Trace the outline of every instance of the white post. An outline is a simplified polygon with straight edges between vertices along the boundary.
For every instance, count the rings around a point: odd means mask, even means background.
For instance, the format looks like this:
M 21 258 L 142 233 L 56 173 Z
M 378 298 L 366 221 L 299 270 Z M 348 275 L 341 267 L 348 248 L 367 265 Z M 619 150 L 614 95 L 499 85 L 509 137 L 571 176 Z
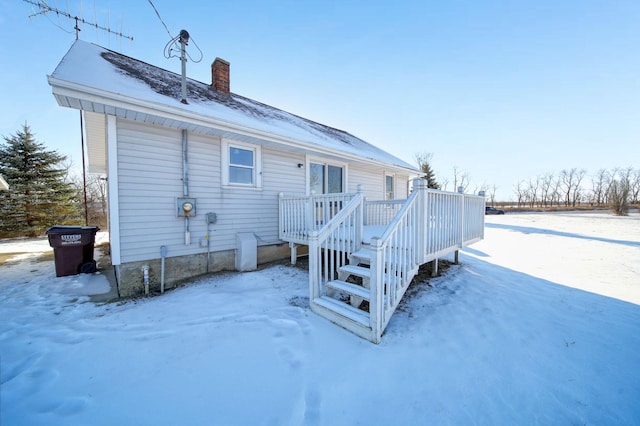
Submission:
M 284 216 L 285 214 L 283 206 L 283 201 L 284 193 L 280 192 L 278 195 L 278 199 L 279 219 L 279 237 L 281 240 L 284 235 L 283 230 L 284 232 L 284 223 L 285 219 Z
M 426 258 L 427 253 L 426 252 L 428 234 L 427 230 L 428 226 L 427 209 L 427 180 L 420 178 L 414 179 L 413 185 L 414 191 L 417 191 L 418 215 L 417 225 L 418 227 L 416 235 L 417 237 L 417 248 L 419 255 L 419 264 L 422 264 Z
M 309 291 L 310 303 L 320 296 L 319 284 L 320 260 L 318 242 L 318 232 L 315 230 L 311 230 L 308 237 L 309 257 Z
M 372 331 L 372 338 L 375 343 L 379 343 L 381 338 L 383 324 L 384 302 L 384 287 L 383 264 L 383 254 L 382 241 L 378 236 L 371 239 L 370 251 L 372 250 L 371 262 L 370 297 L 370 324 Z
M 313 198 L 313 194 L 308 198 L 307 209 L 306 219 L 307 223 L 306 228 L 308 232 L 310 232 L 316 228 L 315 223 L 316 212 L 315 211 L 315 203 Z
M 291 250 L 291 265 L 296 265 L 297 261 L 297 244 L 293 242 L 289 242 L 289 246 Z
M 465 207 L 465 195 L 461 195 L 461 213 L 460 217 L 461 225 L 461 238 L 460 247 L 464 247 L 465 237 L 465 231 L 464 233 L 465 227 L 465 213 L 464 215 Z
M 360 206 L 355 213 L 356 213 L 356 220 L 355 249 L 358 250 L 362 246 L 364 231 L 363 233 L 365 208 L 363 185 L 359 184 L 357 186 L 357 192 L 360 199 Z

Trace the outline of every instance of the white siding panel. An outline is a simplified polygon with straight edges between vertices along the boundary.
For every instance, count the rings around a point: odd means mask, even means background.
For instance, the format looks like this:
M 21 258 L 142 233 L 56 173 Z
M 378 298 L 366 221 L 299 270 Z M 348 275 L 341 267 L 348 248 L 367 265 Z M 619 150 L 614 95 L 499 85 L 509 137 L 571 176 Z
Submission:
M 349 185 L 348 192 L 357 192 L 357 186 L 362 185 L 365 197 L 369 200 L 381 200 L 384 196 L 384 188 L 383 184 L 384 180 L 384 171 L 376 169 L 363 167 L 354 165 L 349 165 Z
M 162 244 L 167 246 L 169 257 L 207 252 L 199 243 L 207 235 L 206 212 L 215 212 L 219 220 L 211 226 L 211 251 L 235 249 L 237 232 L 251 232 L 256 234 L 259 245 L 278 241 L 278 196 L 279 192 L 305 194 L 305 170 L 297 167 L 297 163 L 304 163 L 304 156 L 266 148 L 262 150 L 263 185 L 261 189 L 221 188 L 221 141 L 217 137 L 188 133 L 188 144 L 189 196 L 196 198 L 197 215 L 190 219 L 191 245 L 184 245 L 184 219 L 176 216 L 176 198 L 183 196 L 182 173 L 182 138 L 181 131 L 124 120 L 118 120 L 118 154 L 120 194 L 119 198 L 122 245 L 122 261 L 127 262 L 158 258 Z
M 88 160 L 88 173 L 106 174 L 107 169 L 106 164 L 106 115 L 83 111 L 86 136 Z
M 409 176 L 405 175 L 396 175 L 396 198 L 400 199 L 404 199 L 408 198 L 408 188 Z
M 368 168 L 356 165 L 349 165 L 349 187 L 348 192 L 356 192 L 358 183 L 362 185 L 365 197 L 369 200 L 382 200 L 385 196 L 385 174 L 389 174 L 394 176 L 395 194 L 395 199 L 404 199 L 408 197 L 408 190 L 407 188 L 408 176 L 397 174 L 395 170 L 388 170 L 372 168 Z
M 158 257 L 162 245 L 170 245 L 171 234 L 177 234 L 177 238 L 182 238 L 182 219 L 176 218 L 176 197 L 182 195 L 182 146 L 180 132 L 119 119 L 118 124 L 118 156 L 119 196 L 122 262 L 127 262 Z
M 259 245 L 278 242 L 278 193 L 300 194 L 306 194 L 305 169 L 297 166 L 305 163 L 304 155 L 262 146 L 262 188 L 222 187 L 221 152 L 221 141 L 218 137 L 188 132 L 188 160 L 189 196 L 196 199 L 196 216 L 189 219 L 191 245 L 184 245 L 185 219 L 177 216 L 176 199 L 183 196 L 182 168 L 182 135 L 180 130 L 125 120 L 117 119 L 118 155 L 119 213 L 121 236 L 121 262 L 128 262 L 159 258 L 161 245 L 167 246 L 169 257 L 207 252 L 199 243 L 207 235 L 206 212 L 217 213 L 217 223 L 210 226 L 211 251 L 235 249 L 237 232 L 255 233 Z M 364 166 L 349 165 L 348 192 L 355 192 L 358 184 L 362 184 L 367 198 L 375 200 L 383 199 L 384 171 Z M 406 197 L 406 177 L 396 176 L 398 197 Z

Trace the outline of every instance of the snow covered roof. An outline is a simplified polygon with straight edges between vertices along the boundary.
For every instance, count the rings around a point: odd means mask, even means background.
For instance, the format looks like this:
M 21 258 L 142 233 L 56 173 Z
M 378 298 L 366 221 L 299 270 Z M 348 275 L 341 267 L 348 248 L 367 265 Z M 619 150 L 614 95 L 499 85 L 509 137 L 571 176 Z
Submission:
M 306 151 L 337 155 L 356 160 L 367 160 L 419 172 L 414 166 L 344 131 L 329 127 L 239 95 L 220 93 L 208 84 L 188 79 L 187 84 L 187 93 L 188 104 L 181 103 L 181 77 L 177 74 L 90 43 L 77 40 L 49 78 L 54 94 L 60 105 L 101 113 L 113 114 L 122 117 L 228 137 L 238 137 L 253 141 L 270 141 Z
M 0 190 L 7 190 L 9 189 L 9 185 L 8 184 L 5 180 L 1 174 L 0 176 Z

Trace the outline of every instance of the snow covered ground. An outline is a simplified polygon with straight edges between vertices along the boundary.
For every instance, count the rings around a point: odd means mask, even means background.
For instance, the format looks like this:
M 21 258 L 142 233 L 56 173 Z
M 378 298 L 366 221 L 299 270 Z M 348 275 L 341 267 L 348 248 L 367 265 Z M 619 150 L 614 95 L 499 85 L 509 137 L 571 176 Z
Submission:
M 87 294 L 107 291 L 106 279 L 100 274 L 55 278 L 53 261 L 35 262 L 39 253 L 50 251 L 46 240 L 0 242 L 0 254 L 22 252 L 0 268 L 0 425 L 177 425 L 208 425 L 501 424 L 640 425 L 640 214 L 623 217 L 592 213 L 521 214 L 487 217 L 485 240 L 461 252 L 461 266 L 453 266 L 443 276 L 417 288 L 403 310 L 394 315 L 380 345 L 374 345 L 343 330 L 310 312 L 307 307 L 307 275 L 299 269 L 279 265 L 258 272 L 221 274 L 155 298 L 101 305 L 88 302 Z

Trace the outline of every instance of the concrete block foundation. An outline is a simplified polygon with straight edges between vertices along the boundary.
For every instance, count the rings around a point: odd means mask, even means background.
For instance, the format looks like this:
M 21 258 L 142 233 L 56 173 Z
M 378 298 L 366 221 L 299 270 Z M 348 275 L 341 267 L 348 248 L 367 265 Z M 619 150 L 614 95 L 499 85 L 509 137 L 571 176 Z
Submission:
M 144 294 L 144 279 L 143 268 L 146 264 L 149 268 L 149 292 L 159 292 L 161 285 L 161 258 L 124 263 L 117 267 L 118 283 L 121 297 L 137 296 Z M 165 290 L 174 288 L 178 285 L 197 277 L 207 274 L 207 253 L 198 253 L 200 254 L 165 258 L 165 275 L 164 286 Z M 228 250 L 209 253 L 209 273 L 236 270 L 236 250 Z M 258 246 L 257 259 L 259 265 L 279 260 L 288 259 L 290 255 L 288 244 L 281 244 Z

